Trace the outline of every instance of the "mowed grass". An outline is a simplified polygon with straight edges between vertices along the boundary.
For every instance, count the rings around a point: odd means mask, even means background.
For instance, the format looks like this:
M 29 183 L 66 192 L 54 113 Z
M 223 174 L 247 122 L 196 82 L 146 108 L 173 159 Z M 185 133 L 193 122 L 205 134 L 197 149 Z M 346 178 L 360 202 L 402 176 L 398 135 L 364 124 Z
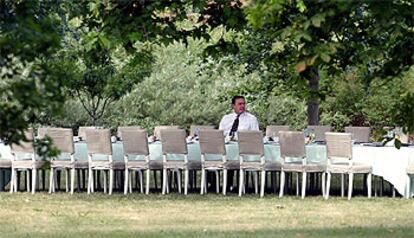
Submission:
M 357 236 L 370 237 L 414 237 L 414 200 L 387 197 L 367 199 L 358 195 L 348 202 L 345 198 L 333 197 L 326 201 L 320 196 L 309 196 L 303 200 L 294 196 L 287 196 L 281 199 L 272 194 L 267 194 L 262 200 L 253 194 L 247 194 L 240 198 L 233 194 L 226 196 L 211 194 L 203 196 L 194 193 L 186 196 L 175 193 L 164 196 L 157 193 L 146 195 L 136 193 L 125 196 L 119 193 L 108 195 L 100 192 L 89 196 L 84 193 L 71 195 L 63 193 L 49 194 L 42 192 L 33 195 L 25 193 L 10 194 L 3 191 L 0 195 L 0 237 L 24 237 L 28 236 L 45 237 L 204 237 L 353 237 Z

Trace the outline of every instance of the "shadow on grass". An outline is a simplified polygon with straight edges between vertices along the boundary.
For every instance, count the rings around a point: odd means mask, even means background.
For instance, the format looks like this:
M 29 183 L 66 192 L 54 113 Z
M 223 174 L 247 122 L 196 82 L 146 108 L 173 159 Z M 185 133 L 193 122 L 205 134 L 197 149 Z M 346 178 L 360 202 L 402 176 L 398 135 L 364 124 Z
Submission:
M 55 233 L 51 234 L 47 233 L 35 233 L 19 234 L 18 236 L 51 237 L 142 237 L 222 237 L 413 237 L 414 233 L 414 227 L 382 227 L 352 227 L 340 228 L 302 229 L 298 228 L 294 229 L 263 229 L 251 231 L 210 231 L 206 230 L 202 231 L 196 230 L 181 231 L 169 230 L 164 230 L 149 232 L 132 232 L 119 231 L 91 232 L 79 233 L 71 231 L 60 233 Z M 8 234 L 7 237 L 12 237 L 14 234 Z

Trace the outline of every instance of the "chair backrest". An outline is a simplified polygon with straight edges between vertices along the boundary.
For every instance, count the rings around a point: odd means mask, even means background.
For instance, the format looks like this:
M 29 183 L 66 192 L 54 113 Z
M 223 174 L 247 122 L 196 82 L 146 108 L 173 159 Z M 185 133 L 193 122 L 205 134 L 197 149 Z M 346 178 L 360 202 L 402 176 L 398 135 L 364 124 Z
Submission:
M 306 152 L 305 151 L 305 136 L 303 132 L 295 131 L 281 131 L 279 134 L 280 149 L 280 153 L 282 158 L 290 157 L 297 158 L 301 158 L 305 157 Z
M 345 133 L 351 133 L 352 135 L 352 140 L 353 140 L 358 143 L 368 142 L 369 141 L 370 133 L 370 127 L 345 127 Z
M 124 154 L 127 155 L 149 155 L 149 152 L 147 134 L 146 130 L 135 128 L 123 128 L 122 131 L 123 142 L 123 146 Z M 119 127 L 118 130 L 119 132 Z
M 325 135 L 327 146 L 327 155 L 328 159 L 335 158 L 345 158 L 352 159 L 352 145 L 351 141 L 352 137 L 352 134 L 348 133 L 340 133 L 326 132 Z
M 117 137 L 121 139 L 121 140 L 123 139 L 122 134 L 123 131 L 125 130 L 134 129 L 136 130 L 143 129 L 139 126 L 119 126 L 117 129 Z
M 34 140 L 33 129 L 29 128 L 24 133 L 24 135 L 27 141 L 20 140 L 19 144 L 12 144 L 11 147 L 11 152 L 13 153 L 17 152 L 26 153 L 34 153 L 34 146 L 33 142 Z
M 88 129 L 94 129 L 97 127 L 91 126 L 86 126 L 82 127 L 79 127 L 78 132 L 78 136 L 81 140 L 85 141 L 87 140 L 86 137 L 87 137 L 86 132 Z
M 112 151 L 111 134 L 109 129 L 87 129 L 86 132 L 87 144 L 87 148 L 88 154 L 92 155 L 93 154 L 112 155 Z
M 64 153 L 73 154 L 74 152 L 73 136 L 73 132 L 72 129 L 62 128 L 40 128 L 39 131 L 39 136 L 43 135 L 43 139 L 46 135 L 51 138 L 55 147 L 60 150 L 60 152 Z M 42 135 L 40 135 L 40 129 L 42 129 Z
M 312 125 L 308 125 L 308 130 L 310 134 L 313 129 L 315 136 L 314 140 L 317 141 L 326 141 L 325 137 L 325 133 L 331 131 L 331 126 L 324 126 Z
M 269 137 L 279 137 L 279 132 L 282 131 L 290 131 L 290 126 L 282 125 L 268 125 L 266 128 L 266 136 Z
M 224 138 L 222 130 L 208 129 L 201 129 L 199 133 L 199 139 L 201 155 L 202 154 L 224 155 L 226 154 L 226 152 Z
M 171 154 L 188 154 L 186 139 L 186 134 L 185 130 L 181 129 L 163 129 L 160 131 L 161 135 L 162 149 L 164 155 Z
M 161 140 L 162 134 L 161 136 L 161 131 L 167 129 L 179 129 L 179 127 L 177 126 L 156 126 L 154 129 L 154 137 L 155 135 L 156 139 Z
M 214 126 L 204 125 L 191 125 L 190 129 L 190 133 L 189 135 L 193 137 L 198 136 L 199 136 L 200 131 L 206 129 L 214 129 Z
M 47 132 L 47 130 L 51 127 L 39 127 L 38 130 L 38 138 L 42 139 L 46 136 Z
M 263 135 L 261 131 L 239 131 L 238 134 L 239 154 L 243 156 L 246 155 L 258 155 L 263 156 L 264 154 Z

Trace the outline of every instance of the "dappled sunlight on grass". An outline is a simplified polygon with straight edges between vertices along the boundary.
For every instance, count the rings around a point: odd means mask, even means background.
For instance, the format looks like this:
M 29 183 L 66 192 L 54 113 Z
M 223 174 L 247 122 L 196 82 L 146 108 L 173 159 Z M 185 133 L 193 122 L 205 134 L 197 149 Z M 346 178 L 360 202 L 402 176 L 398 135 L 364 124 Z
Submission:
M 162 196 L 158 194 L 145 195 L 135 194 L 125 196 L 120 194 L 109 195 L 98 193 L 89 196 L 85 194 L 76 194 L 72 196 L 62 193 L 53 194 L 39 193 L 33 196 L 25 193 L 13 194 L 2 193 L 0 203 L 0 228 L 3 234 L 21 236 L 30 233 L 47 236 L 75 236 L 80 235 L 97 237 L 102 236 L 130 236 L 138 233 L 142 236 L 246 236 L 271 236 L 277 234 L 297 237 L 306 236 L 338 236 L 343 237 L 360 235 L 373 236 L 401 236 L 413 234 L 414 216 L 414 200 L 406 200 L 399 198 L 376 198 L 356 197 L 349 201 L 343 198 L 333 198 L 326 201 L 319 197 L 308 197 L 304 200 L 291 196 L 280 199 L 273 195 L 267 195 L 263 200 L 254 195 L 247 195 L 240 198 L 233 194 L 225 197 L 220 195 L 210 194 L 206 196 L 191 194 L 187 197 L 177 194 Z

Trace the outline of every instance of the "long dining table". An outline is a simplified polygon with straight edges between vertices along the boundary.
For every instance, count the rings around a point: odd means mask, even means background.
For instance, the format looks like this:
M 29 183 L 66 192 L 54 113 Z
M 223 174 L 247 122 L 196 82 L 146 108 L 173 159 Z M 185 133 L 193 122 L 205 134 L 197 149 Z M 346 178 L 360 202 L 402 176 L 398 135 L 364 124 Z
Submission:
M 370 144 L 366 145 L 355 144 L 353 147 L 353 159 L 355 162 L 364 163 L 372 166 L 374 175 L 379 176 L 393 185 L 397 192 L 404 196 L 406 192 L 407 176 L 406 171 L 407 167 L 410 163 L 414 164 L 414 146 L 404 147 L 398 149 L 392 146 L 387 146 L 377 147 Z M 322 163 L 326 163 L 327 159 L 326 145 L 322 144 L 315 143 L 306 145 L 306 158 L 310 161 Z M 280 161 L 280 147 L 278 143 L 268 142 L 270 143 L 264 143 L 265 161 Z M 188 150 L 188 159 L 192 161 L 201 161 L 200 144 L 196 141 L 187 144 Z M 149 143 L 150 161 L 162 161 L 162 144 L 158 142 Z M 75 158 L 78 160 L 88 160 L 87 142 L 75 142 Z M 239 152 L 237 142 L 226 143 L 226 156 L 227 160 L 239 160 Z M 124 157 L 122 142 L 116 142 L 111 144 L 113 145 L 113 160 L 118 161 L 122 161 Z M 0 143 L 0 159 L 11 159 L 11 154 L 10 147 Z M 10 180 L 10 176 L 8 172 L 8 176 L 0 176 L 0 187 L 4 187 Z M 414 196 L 414 178 L 412 175 L 411 181 L 410 197 Z M 183 159 L 179 155 L 169 156 L 169 159 Z M 93 159 L 105 159 L 105 156 L 98 156 Z M 251 157 L 246 160 L 252 160 L 258 158 Z M 62 159 L 68 159 L 68 156 L 63 156 Z M 219 159 L 210 157 L 209 159 Z

